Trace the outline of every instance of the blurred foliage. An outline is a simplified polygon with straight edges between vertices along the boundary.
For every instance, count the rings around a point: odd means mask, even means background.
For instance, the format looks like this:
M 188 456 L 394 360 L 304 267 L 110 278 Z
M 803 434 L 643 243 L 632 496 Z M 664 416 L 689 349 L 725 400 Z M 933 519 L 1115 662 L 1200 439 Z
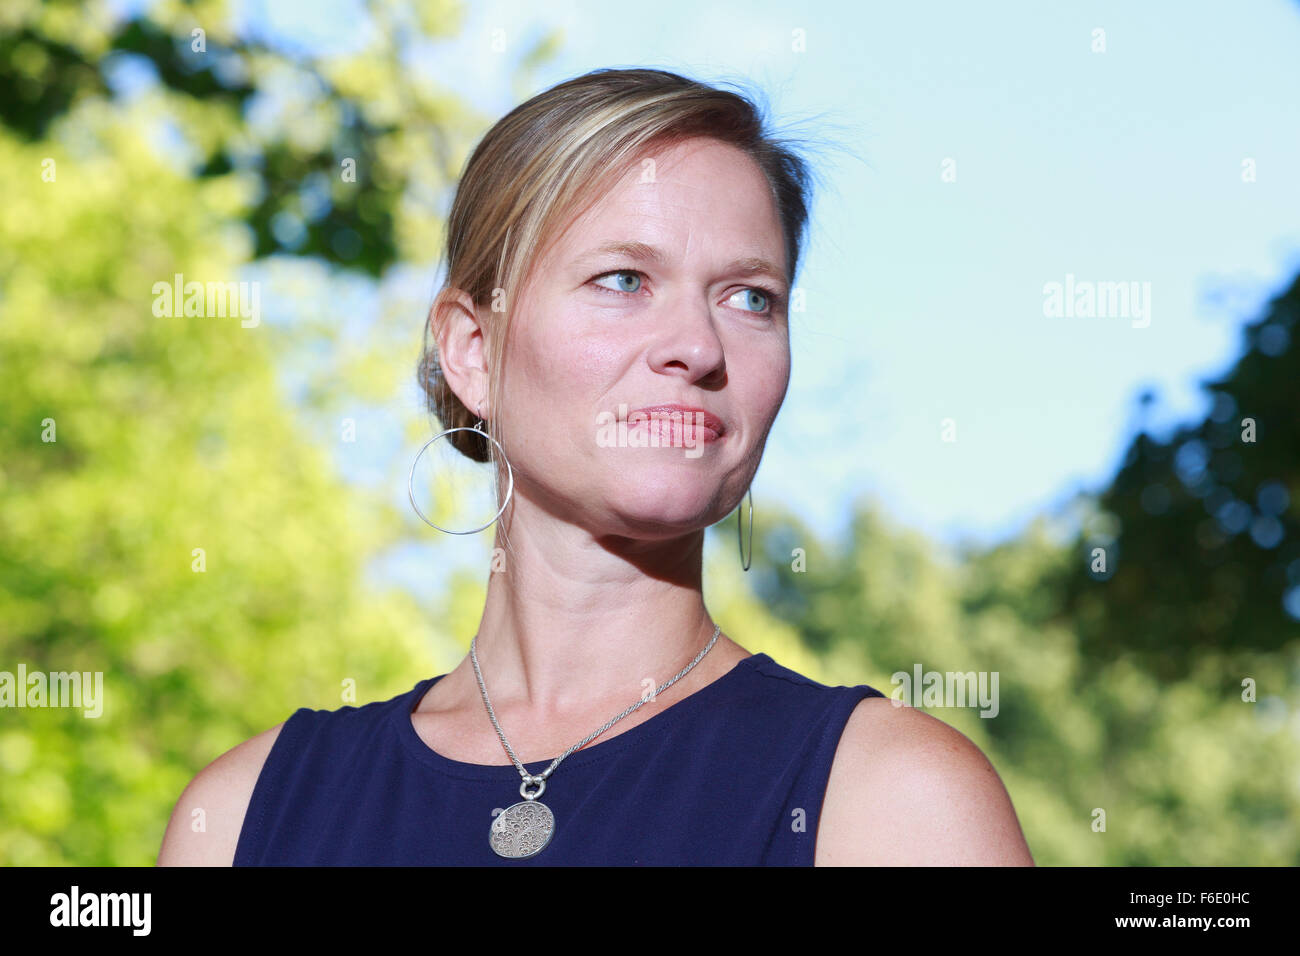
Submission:
M 455 136 L 468 132 L 466 112 L 452 99 L 406 77 L 412 42 L 455 34 L 459 8 L 437 2 L 407 5 L 372 3 L 373 42 L 357 54 L 289 57 L 251 39 L 234 35 L 225 3 L 157 4 L 146 16 L 114 22 L 101 4 L 32 2 L 7 5 L 0 36 L 0 120 L 16 135 L 36 140 L 77 105 L 109 96 L 114 69 L 148 69 L 159 82 L 159 97 L 187 136 L 186 166 L 196 177 L 237 177 L 245 188 L 241 219 L 252 232 L 255 257 L 285 252 L 317 257 L 376 276 L 397 259 L 402 243 L 417 237 L 436 240 L 429 228 L 437 222 L 430 200 L 457 169 L 452 166 Z
M 818 651 L 819 663 L 803 671 L 827 683 L 867 683 L 892 696 L 897 672 L 997 672 L 998 714 L 986 719 L 973 707 L 930 708 L 927 712 L 960 730 L 985 752 L 1008 788 L 1037 863 L 1050 865 L 1289 865 L 1300 860 L 1299 750 L 1297 743 L 1294 643 L 1288 653 L 1197 654 L 1180 681 L 1163 680 L 1130 652 L 1097 661 L 1086 648 L 1082 630 L 1062 610 L 1079 547 L 1046 520 L 1037 521 L 1018 540 L 948 561 L 922 537 L 889 526 L 877 506 L 859 504 L 848 539 L 837 546 L 819 541 L 792 516 L 756 508 L 754 568 L 758 605 L 773 610 Z M 1257 681 L 1260 702 L 1243 702 L 1240 681 L 1247 676 Z M 1106 832 L 1091 829 L 1096 809 L 1105 811 Z M 805 570 L 797 570 L 796 547 L 804 551 Z M 734 522 L 718 528 L 734 540 Z
M 223 2 L 161 3 L 121 21 L 104 4 L 13 2 L 0 8 L 0 362 L 0 670 L 103 671 L 107 703 L 100 719 L 57 708 L 5 712 L 0 729 L 0 862 L 25 864 L 143 864 L 154 860 L 172 804 L 194 773 L 226 749 L 284 719 L 298 706 L 340 707 L 344 681 L 356 681 L 356 703 L 389 697 L 457 663 L 479 621 L 483 577 L 433 566 L 430 597 L 370 579 L 371 561 L 427 534 L 397 494 L 409 454 L 369 487 L 339 474 L 339 413 L 398 421 L 399 443 L 427 430 L 409 390 L 425 303 L 390 282 L 403 263 L 428 269 L 438 249 L 440 199 L 491 117 L 478 116 L 419 75 L 420 44 L 460 29 L 457 5 L 371 1 L 358 50 L 327 54 L 277 48 L 238 33 Z M 1233 402 L 1162 448 L 1145 435 L 1072 541 L 1042 522 L 1012 543 L 950 561 L 923 538 L 888 526 L 876 508 L 859 506 L 847 541 L 821 542 L 792 516 L 758 503 L 753 571 L 738 570 L 731 520 L 710 541 L 705 594 L 718 621 L 744 645 L 825 683 L 869 683 L 890 694 L 895 671 L 999 671 L 1000 714 L 985 720 L 970 708 L 935 711 L 985 749 L 1007 785 L 1039 863 L 1176 864 L 1297 863 L 1295 623 L 1280 612 L 1282 590 L 1295 584 L 1295 349 L 1268 326 L 1292 330 L 1295 289 L 1247 333 L 1256 346 L 1216 388 Z M 284 313 L 245 329 L 236 317 L 154 317 L 152 286 L 174 276 L 234 282 L 254 268 Z M 1225 494 L 1267 512 L 1281 501 L 1270 482 L 1283 486 L 1280 543 L 1265 548 L 1265 522 L 1249 543 Z M 1257 445 L 1224 444 L 1224 423 L 1248 414 L 1260 422 Z M 1102 580 L 1086 570 L 1101 528 L 1116 557 Z M 380 305 L 355 329 L 351 281 Z M 513 61 L 523 73 L 555 48 L 547 36 Z M 1241 702 L 1242 678 L 1258 681 L 1260 703 Z M 1093 809 L 1107 811 L 1107 832 L 1092 832 Z M 1178 451 L 1199 440 L 1208 454 Z M 286 370 L 301 387 L 286 395 Z
M 1295 643 L 1300 636 L 1300 391 L 1300 350 L 1292 341 L 1300 311 L 1299 277 L 1243 330 L 1243 355 L 1225 375 L 1204 385 L 1213 402 L 1206 420 L 1177 430 L 1165 441 L 1143 433 L 1134 440 L 1114 481 L 1099 497 L 1103 518 L 1081 543 L 1081 557 L 1069 578 L 1063 611 L 1077 622 L 1088 658 L 1100 661 L 1124 652 L 1139 655 L 1143 666 L 1164 679 L 1185 677 L 1209 654 L 1245 659 L 1252 650 L 1263 657 Z M 1109 552 L 1105 574 L 1092 573 L 1091 552 L 1099 546 Z
M 187 281 L 237 281 L 242 266 L 271 249 L 269 221 L 297 210 L 306 185 L 359 142 L 356 184 L 335 182 L 305 244 L 326 268 L 373 274 L 403 254 L 401 243 L 437 234 L 422 194 L 447 175 L 433 146 L 413 162 L 414 142 L 435 127 L 448 137 L 475 124 L 450 100 L 424 92 L 415 111 L 399 63 L 375 54 L 304 63 L 232 36 L 223 6 L 161 4 L 140 19 L 115 23 L 100 5 L 7 2 L 0 17 L 0 167 L 6 171 L 0 214 L 0 669 L 103 672 L 105 709 L 97 720 L 72 709 L 7 710 L 0 731 L 0 860 L 12 864 L 140 864 L 154 861 L 172 805 L 193 774 L 229 747 L 285 719 L 297 706 L 339 707 L 346 682 L 355 682 L 357 702 L 391 696 L 459 657 L 459 642 L 406 591 L 365 583 L 365 562 L 410 532 L 410 518 L 383 496 L 360 494 L 339 477 L 328 447 L 302 428 L 275 374 L 286 352 L 338 328 L 337 311 L 312 329 L 242 328 L 240 317 L 155 317 L 153 284 L 181 273 Z M 407 349 L 390 382 L 375 383 L 368 365 L 341 385 L 386 396 L 412 377 L 421 321 L 407 315 Z M 108 80 L 124 51 L 148 59 L 160 82 L 118 97 Z M 333 241 L 341 227 L 361 234 L 359 255 Z M 284 100 L 299 77 L 316 79 L 306 100 Z M 206 30 L 207 55 L 189 55 L 193 27 Z M 260 126 L 240 111 L 265 98 Z

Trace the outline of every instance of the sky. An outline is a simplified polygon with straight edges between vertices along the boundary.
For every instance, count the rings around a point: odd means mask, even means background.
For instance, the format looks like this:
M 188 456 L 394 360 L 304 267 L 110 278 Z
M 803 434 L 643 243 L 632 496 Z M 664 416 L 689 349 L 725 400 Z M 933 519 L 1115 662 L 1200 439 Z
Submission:
M 828 534 L 840 531 L 855 497 L 872 496 L 896 524 L 921 530 L 940 542 L 989 544 L 1016 535 L 1033 516 L 1061 507 L 1076 491 L 1102 488 L 1140 424 L 1136 396 L 1154 389 L 1145 427 L 1159 434 L 1204 415 L 1209 405 L 1197 384 L 1230 367 L 1241 351 L 1240 330 L 1300 267 L 1300 2 L 885 3 L 658 2 L 642 16 L 603 3 L 544 3 L 471 3 L 457 38 L 423 47 L 417 68 L 482 111 L 488 126 L 520 101 L 512 66 L 548 29 L 562 30 L 557 56 L 534 70 L 526 96 L 596 67 L 655 66 L 708 82 L 740 82 L 766 99 L 774 126 L 812 139 L 819 184 L 800 276 L 807 311 L 791 315 L 793 378 L 753 487 L 755 510 L 777 501 Z M 343 0 L 244 0 L 236 5 L 246 26 L 282 43 L 339 48 L 365 41 L 363 5 Z M 1045 290 L 1050 284 L 1127 283 L 1135 296 L 1122 316 L 1052 315 Z

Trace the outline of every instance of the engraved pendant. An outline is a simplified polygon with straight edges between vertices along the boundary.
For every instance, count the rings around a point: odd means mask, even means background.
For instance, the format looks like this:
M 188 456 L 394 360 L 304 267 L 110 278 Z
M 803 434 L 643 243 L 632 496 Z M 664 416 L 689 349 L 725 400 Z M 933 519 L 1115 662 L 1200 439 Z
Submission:
M 503 810 L 492 822 L 489 840 L 491 849 L 500 856 L 513 859 L 521 859 L 534 856 L 547 846 L 553 834 L 555 823 L 552 811 L 534 797 L 517 803 Z
M 493 821 L 490 829 L 489 843 L 492 850 L 500 856 L 512 859 L 521 859 L 534 856 L 547 846 L 553 834 L 555 825 L 554 816 L 550 809 L 538 800 L 544 791 L 546 784 L 545 776 L 526 775 L 518 790 L 525 799 L 505 809 Z

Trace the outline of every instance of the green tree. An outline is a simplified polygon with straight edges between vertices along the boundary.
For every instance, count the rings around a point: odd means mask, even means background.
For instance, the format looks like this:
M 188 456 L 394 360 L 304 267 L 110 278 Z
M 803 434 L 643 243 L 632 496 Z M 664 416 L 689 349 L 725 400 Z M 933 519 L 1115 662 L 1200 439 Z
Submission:
M 411 534 L 411 520 L 390 498 L 348 486 L 337 475 L 335 427 L 322 438 L 287 398 L 278 371 L 312 345 L 335 342 L 345 317 L 341 305 L 298 327 L 161 308 L 158 290 L 178 274 L 202 284 L 253 282 L 271 299 L 277 277 L 240 271 L 262 256 L 273 266 L 296 261 L 330 283 L 351 272 L 367 283 L 400 260 L 426 265 L 437 249 L 434 195 L 480 119 L 409 75 L 401 54 L 413 41 L 456 26 L 455 8 L 439 3 L 376 7 L 371 48 L 332 57 L 292 56 L 234 34 L 223 3 L 163 4 L 130 20 L 115 21 L 102 4 L 7 3 L 0 21 L 0 166 L 5 172 L 0 219 L 0 651 L 8 669 L 103 672 L 103 715 L 58 708 L 6 710 L 0 729 L 0 861 L 21 864 L 139 864 L 153 861 L 173 802 L 196 771 L 229 747 L 287 717 L 299 705 L 330 708 L 392 696 L 460 656 L 460 643 L 408 593 L 366 581 L 366 562 Z M 422 312 L 381 311 L 361 349 L 329 356 L 337 379 L 326 404 L 354 408 L 361 399 L 382 404 L 412 377 Z M 131 63 L 151 69 L 159 81 L 128 96 L 113 87 L 114 72 Z M 375 365 L 401 325 L 407 350 Z
M 1037 862 L 1049 865 L 1173 865 L 1294 864 L 1300 857 L 1294 782 L 1300 775 L 1300 753 L 1284 716 L 1300 702 L 1286 684 L 1286 659 L 1259 660 L 1259 685 L 1276 689 L 1258 703 L 1245 703 L 1213 655 L 1202 655 L 1181 681 L 1163 680 L 1130 654 L 1107 662 L 1090 659 L 1081 626 L 1063 611 L 1067 582 L 1079 545 L 1043 519 L 1003 546 L 944 555 L 918 534 L 890 526 L 878 505 L 860 504 L 845 542 L 820 542 L 796 518 L 765 508 L 755 528 L 754 582 L 762 604 L 774 610 L 818 654 L 819 666 L 808 671 L 827 683 L 868 683 L 903 700 L 901 676 L 922 672 L 998 674 L 996 714 L 980 717 L 981 707 L 911 702 L 964 733 L 986 753 L 1006 784 Z M 803 549 L 804 561 L 790 560 L 793 549 Z

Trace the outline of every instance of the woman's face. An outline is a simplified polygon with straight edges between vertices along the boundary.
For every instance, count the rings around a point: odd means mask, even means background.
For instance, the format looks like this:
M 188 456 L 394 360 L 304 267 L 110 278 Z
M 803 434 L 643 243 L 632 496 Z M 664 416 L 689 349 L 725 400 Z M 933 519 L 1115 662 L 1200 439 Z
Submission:
M 759 464 L 768 433 L 784 397 L 790 374 L 784 234 L 769 186 L 758 166 L 738 148 L 698 137 L 650 153 L 542 254 L 523 292 L 507 352 L 501 421 L 518 493 L 597 534 L 660 540 L 707 526 L 725 517 L 742 498 Z M 694 411 L 683 413 L 684 426 L 636 423 L 635 411 L 669 404 L 702 410 L 723 427 L 696 429 Z

